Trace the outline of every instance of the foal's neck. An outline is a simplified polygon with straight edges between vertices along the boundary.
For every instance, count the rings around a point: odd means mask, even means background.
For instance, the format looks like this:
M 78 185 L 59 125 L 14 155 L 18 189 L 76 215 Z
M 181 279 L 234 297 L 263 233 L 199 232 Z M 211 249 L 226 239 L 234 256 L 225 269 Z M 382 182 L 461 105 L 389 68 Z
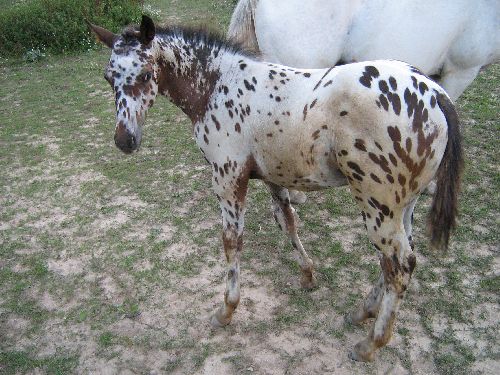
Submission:
M 211 97 L 221 76 L 228 71 L 236 71 L 237 63 L 245 57 L 227 50 L 224 45 L 208 45 L 202 41 L 195 43 L 185 40 L 180 36 L 165 35 L 158 38 L 160 74 L 159 93 L 165 95 L 189 117 L 193 123 L 203 120 Z

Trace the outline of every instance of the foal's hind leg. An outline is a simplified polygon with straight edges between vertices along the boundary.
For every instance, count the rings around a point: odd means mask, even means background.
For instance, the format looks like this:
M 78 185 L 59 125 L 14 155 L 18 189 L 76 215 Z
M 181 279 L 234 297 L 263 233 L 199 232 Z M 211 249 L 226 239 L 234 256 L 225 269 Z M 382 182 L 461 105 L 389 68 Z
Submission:
M 365 299 L 362 306 L 353 312 L 347 315 L 345 319 L 349 323 L 355 324 L 359 324 L 370 318 L 376 317 L 378 313 L 380 304 L 382 298 L 384 285 L 384 277 L 383 273 L 380 273 L 379 277 L 375 285 L 374 285 Z
M 276 221 L 280 227 L 289 237 L 294 248 L 298 254 L 298 259 L 302 274 L 301 283 L 302 287 L 309 289 L 315 287 L 317 282 L 314 272 L 313 263 L 303 247 L 297 233 L 295 211 L 290 204 L 289 193 L 287 189 L 271 183 L 267 183 L 273 198 L 273 214 Z
M 291 203 L 296 204 L 302 204 L 306 202 L 307 198 L 306 194 L 303 192 L 295 190 L 289 190 L 289 195 Z
M 411 249 L 404 227 L 402 209 L 398 212 L 391 212 L 389 216 L 380 215 L 381 211 L 376 209 L 367 209 L 366 211 L 371 217 L 366 219 L 368 234 L 372 242 L 377 248 L 382 271 L 384 287 L 379 294 L 379 301 L 377 317 L 370 331 L 368 338 L 358 343 L 350 355 L 352 359 L 364 361 L 371 361 L 374 357 L 375 350 L 387 344 L 391 336 L 396 315 L 400 302 L 408 286 L 416 261 Z M 385 206 L 383 210 L 387 212 Z
M 376 283 L 372 288 L 361 307 L 352 313 L 346 316 L 346 320 L 350 323 L 359 324 L 367 319 L 376 317 L 378 313 L 380 304 L 382 298 L 384 287 L 384 275 L 382 271 Z M 414 247 L 412 235 L 413 213 L 417 198 L 415 198 L 404 208 L 403 221 L 405 232 L 412 252 Z M 363 217 L 365 222 L 370 219 L 363 210 Z M 375 225 L 377 224 L 375 220 Z

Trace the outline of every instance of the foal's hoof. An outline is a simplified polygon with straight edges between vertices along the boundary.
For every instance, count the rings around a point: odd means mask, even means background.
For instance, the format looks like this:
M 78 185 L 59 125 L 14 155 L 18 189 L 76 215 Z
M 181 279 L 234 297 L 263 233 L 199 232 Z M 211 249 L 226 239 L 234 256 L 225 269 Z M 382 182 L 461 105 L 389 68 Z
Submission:
M 292 190 L 288 192 L 290 193 L 289 194 L 290 202 L 293 204 L 302 204 L 306 202 L 307 198 L 307 197 L 304 192 Z
M 313 272 L 308 272 L 303 274 L 300 281 L 301 287 L 308 290 L 313 289 L 317 286 L 317 279 Z
M 355 345 L 354 349 L 348 355 L 351 360 L 353 360 L 361 362 L 372 362 L 374 359 L 374 351 L 372 347 L 367 341 L 363 340 Z
M 219 310 L 211 316 L 210 322 L 212 326 L 212 327 L 217 328 L 225 327 L 226 326 L 231 322 L 231 318 L 227 318 L 223 317 Z

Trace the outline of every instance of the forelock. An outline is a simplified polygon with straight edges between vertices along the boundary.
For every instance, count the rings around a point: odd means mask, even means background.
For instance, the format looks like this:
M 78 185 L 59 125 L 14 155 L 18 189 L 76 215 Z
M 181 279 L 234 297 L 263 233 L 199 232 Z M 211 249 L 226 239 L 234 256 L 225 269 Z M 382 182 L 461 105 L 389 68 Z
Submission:
M 140 35 L 140 32 L 136 27 L 132 26 L 128 26 L 123 30 L 121 35 L 125 43 L 130 42 L 139 41 L 138 39 Z
M 113 51 L 118 55 L 128 55 L 131 51 L 138 50 L 141 45 L 139 39 L 140 33 L 136 28 L 132 26 L 127 26 L 122 32 L 118 40 L 114 45 Z

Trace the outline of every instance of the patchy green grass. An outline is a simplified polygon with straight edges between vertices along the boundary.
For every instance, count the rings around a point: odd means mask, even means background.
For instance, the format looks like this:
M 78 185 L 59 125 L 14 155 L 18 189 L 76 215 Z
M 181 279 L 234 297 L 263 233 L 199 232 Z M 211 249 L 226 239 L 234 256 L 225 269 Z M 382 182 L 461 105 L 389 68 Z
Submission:
M 0 0 L 0 7 L 3 9 L 5 9 L 14 5 L 18 3 L 20 3 L 24 1 L 22 0 Z
M 150 0 L 146 2 L 146 9 L 150 11 L 155 18 L 171 23 L 182 23 L 188 25 L 198 26 L 202 25 L 211 29 L 225 30 L 229 23 L 232 11 L 238 0 L 219 0 L 215 1 L 199 0 Z
M 131 156 L 121 154 L 113 144 L 114 121 L 113 96 L 101 75 L 109 54 L 105 49 L 76 56 L 53 58 L 29 65 L 15 61 L 0 62 L 0 374 L 43 373 L 52 374 L 93 373 L 227 373 L 385 373 L 389 371 L 450 374 L 497 373 L 500 354 L 498 341 L 499 287 L 498 263 L 500 186 L 498 141 L 499 129 L 500 66 L 494 65 L 482 73 L 459 101 L 466 154 L 460 221 L 448 254 L 435 254 L 427 249 L 423 223 L 431 198 L 421 198 L 416 214 L 416 242 L 419 255 L 414 279 L 401 309 L 393 339 L 372 364 L 355 363 L 346 358 L 350 348 L 368 333 L 368 328 L 345 325 L 343 315 L 358 305 L 379 273 L 378 261 L 366 238 L 358 211 L 346 188 L 310 194 L 308 203 L 299 207 L 301 237 L 318 270 L 319 288 L 309 292 L 299 288 L 299 270 L 291 246 L 271 219 L 269 195 L 259 182 L 251 182 L 242 268 L 242 299 L 233 323 L 223 330 L 211 330 L 207 317 L 223 300 L 225 266 L 221 246 L 219 208 L 210 191 L 210 172 L 189 134 L 190 125 L 184 115 L 165 100 L 158 100 L 148 118 L 141 151 Z M 164 19 L 195 23 L 204 20 L 220 30 L 227 26 L 233 1 L 153 1 L 145 2 Z
M 58 375 L 71 373 L 75 368 L 77 364 L 77 357 L 61 357 L 57 356 L 47 357 L 40 359 L 33 358 L 24 352 L 2 352 L 0 355 L 0 368 L 5 375 L 16 374 L 23 373 L 33 369 L 38 369 L 43 371 L 44 373 Z

